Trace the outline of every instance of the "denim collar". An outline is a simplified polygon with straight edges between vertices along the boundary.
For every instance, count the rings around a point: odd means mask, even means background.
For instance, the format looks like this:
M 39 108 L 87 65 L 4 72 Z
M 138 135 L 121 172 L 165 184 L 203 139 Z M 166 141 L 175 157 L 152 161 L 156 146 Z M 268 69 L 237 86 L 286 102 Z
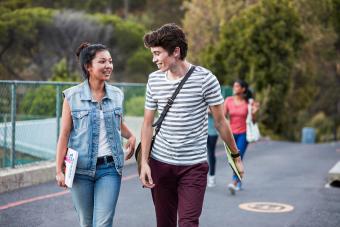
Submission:
M 88 79 L 87 79 L 82 83 L 81 87 L 82 91 L 81 96 L 81 100 L 92 100 L 91 92 Z M 113 101 L 114 97 L 112 93 L 113 92 L 106 92 L 109 90 L 108 87 L 109 86 L 107 82 L 104 82 L 105 95 L 104 95 L 103 99 L 107 99 L 105 98 L 112 99 Z

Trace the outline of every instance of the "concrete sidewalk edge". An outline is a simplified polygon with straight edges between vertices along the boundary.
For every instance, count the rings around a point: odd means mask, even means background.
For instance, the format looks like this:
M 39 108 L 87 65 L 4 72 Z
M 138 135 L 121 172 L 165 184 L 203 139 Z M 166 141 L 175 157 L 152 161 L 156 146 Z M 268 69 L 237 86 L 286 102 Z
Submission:
M 8 168 L 0 170 L 0 193 L 6 192 L 21 188 L 46 182 L 50 181 L 55 179 L 55 161 L 42 161 L 44 162 L 39 162 L 20 166 L 15 168 Z
M 329 170 L 328 174 L 328 178 L 329 182 L 338 181 L 340 181 L 340 161 L 339 161 Z
M 43 183 L 50 181 L 55 180 L 56 171 L 55 170 L 55 161 L 44 161 L 40 162 L 37 162 L 20 166 L 14 168 L 10 168 L 0 169 L 0 193 L 11 191 L 21 188 L 35 185 Z M 125 161 L 125 165 L 135 164 L 134 156 L 129 160 Z

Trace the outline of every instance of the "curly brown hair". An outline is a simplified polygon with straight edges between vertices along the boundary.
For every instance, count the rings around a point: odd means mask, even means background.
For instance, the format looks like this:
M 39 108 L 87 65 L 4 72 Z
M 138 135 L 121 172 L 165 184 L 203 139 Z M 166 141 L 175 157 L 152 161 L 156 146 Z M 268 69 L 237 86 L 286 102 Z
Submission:
M 176 47 L 180 47 L 180 60 L 184 60 L 187 54 L 188 44 L 187 45 L 187 40 L 183 31 L 179 26 L 174 23 L 170 23 L 162 26 L 156 30 L 155 31 L 151 31 L 144 36 L 144 43 L 145 47 L 149 48 L 152 47 L 159 47 L 159 46 L 163 48 L 167 51 L 169 55 L 173 54 L 174 51 Z

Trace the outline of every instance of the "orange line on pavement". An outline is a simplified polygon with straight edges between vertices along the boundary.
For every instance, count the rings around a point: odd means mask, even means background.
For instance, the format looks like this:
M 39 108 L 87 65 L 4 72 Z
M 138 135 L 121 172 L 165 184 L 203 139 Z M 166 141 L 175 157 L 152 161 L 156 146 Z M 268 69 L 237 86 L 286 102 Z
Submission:
M 18 206 L 28 203 L 41 200 L 55 197 L 67 194 L 70 191 L 61 191 L 63 192 L 59 192 L 42 196 L 34 197 L 32 198 L 19 201 L 10 203 L 2 206 L 0 206 L 0 210 L 2 210 Z
M 63 191 L 55 193 L 49 194 L 43 196 L 39 196 L 23 200 L 10 203 L 0 206 L 0 211 L 10 208 L 18 206 L 25 204 L 30 203 L 41 200 L 52 198 L 65 195 L 66 194 L 70 193 L 68 189 L 67 191 Z M 139 176 L 137 174 L 133 174 L 123 177 L 122 176 L 122 181 L 126 181 L 137 177 Z

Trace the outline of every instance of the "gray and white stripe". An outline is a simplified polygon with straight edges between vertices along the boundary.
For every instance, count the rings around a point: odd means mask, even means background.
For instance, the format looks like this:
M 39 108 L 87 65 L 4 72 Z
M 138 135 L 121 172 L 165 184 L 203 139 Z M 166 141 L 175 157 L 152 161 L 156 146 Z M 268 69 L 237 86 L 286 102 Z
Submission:
M 177 96 L 172 106 L 163 121 L 160 131 L 156 137 L 152 152 L 151 157 L 157 160 L 167 163 L 177 165 L 190 165 L 200 163 L 206 161 L 207 156 L 206 152 L 207 132 L 207 107 L 210 106 L 222 104 L 223 102 L 219 83 L 215 76 L 208 70 L 200 66 L 196 66 L 195 70 L 186 82 Z M 170 98 L 181 80 L 173 81 L 168 80 L 165 73 L 160 71 L 150 74 L 147 86 L 145 108 L 152 110 L 157 110 L 160 115 L 167 102 L 168 98 Z

